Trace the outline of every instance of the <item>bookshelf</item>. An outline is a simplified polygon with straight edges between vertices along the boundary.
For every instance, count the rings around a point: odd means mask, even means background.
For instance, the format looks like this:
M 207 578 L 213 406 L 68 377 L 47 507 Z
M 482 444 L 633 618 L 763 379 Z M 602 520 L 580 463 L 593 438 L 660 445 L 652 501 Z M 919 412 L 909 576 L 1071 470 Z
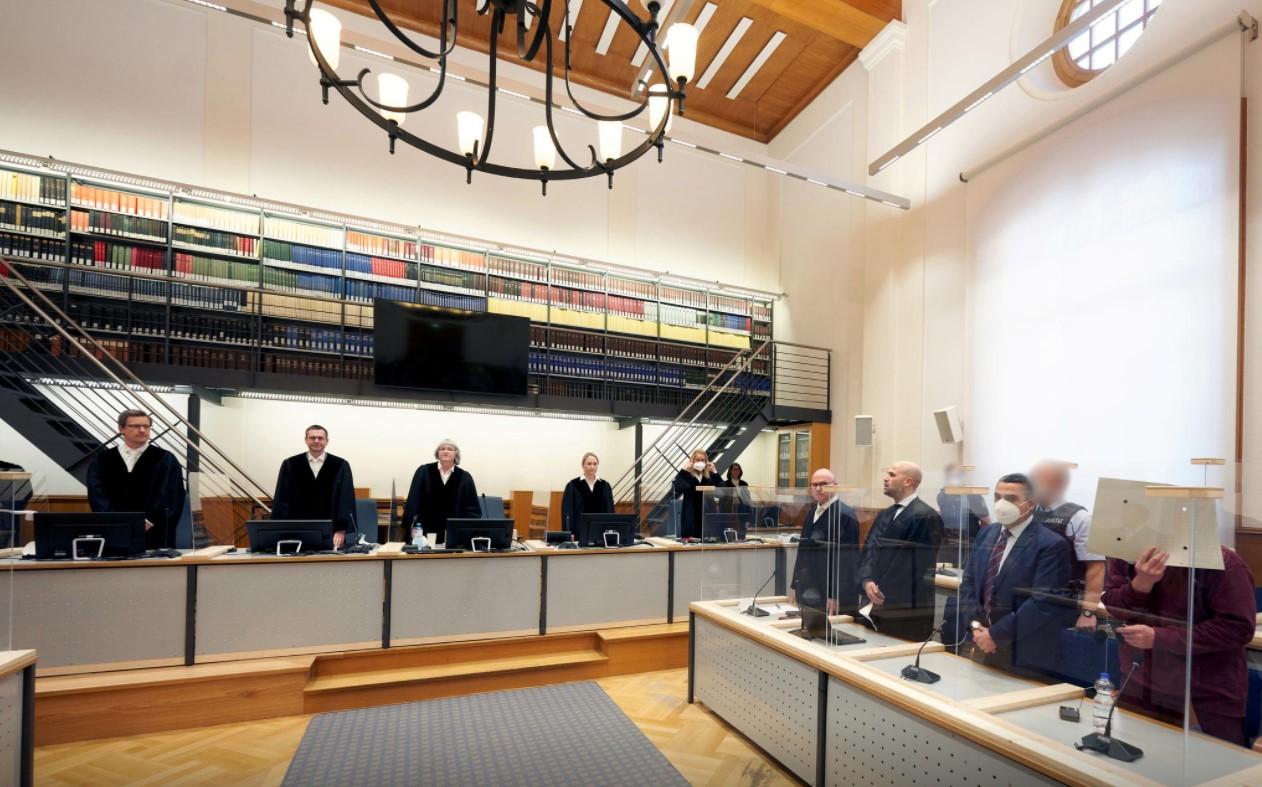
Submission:
M 198 190 L 142 188 L 109 176 L 72 175 L 0 163 L 0 253 L 23 259 L 22 272 L 125 361 L 190 367 L 372 381 L 372 301 L 382 299 L 527 317 L 531 320 L 530 393 L 547 396 L 677 406 L 686 403 L 738 352 L 772 338 L 772 299 L 690 286 L 623 269 L 475 248 L 429 236 L 420 228 L 369 221 L 331 220 L 323 211 L 282 208 Z M 736 382 L 754 392 L 770 391 L 770 363 L 762 360 Z

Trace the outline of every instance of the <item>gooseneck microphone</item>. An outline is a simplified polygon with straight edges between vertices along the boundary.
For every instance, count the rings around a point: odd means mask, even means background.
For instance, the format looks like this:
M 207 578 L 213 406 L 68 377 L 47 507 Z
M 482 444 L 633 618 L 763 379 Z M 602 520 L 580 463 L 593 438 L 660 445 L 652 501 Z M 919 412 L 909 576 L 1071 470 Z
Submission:
M 920 666 L 920 660 L 924 649 L 934 636 L 942 630 L 942 625 L 932 630 L 921 645 L 917 652 L 914 664 L 905 666 L 900 674 L 903 679 L 929 684 L 936 683 L 941 679 L 941 675 Z
M 742 614 L 758 617 L 769 616 L 769 612 L 758 607 L 757 604 L 757 597 L 776 576 L 775 569 L 758 590 L 754 594 L 750 605 L 746 609 L 742 610 Z
M 1094 751 L 1123 762 L 1132 762 L 1143 756 L 1143 750 L 1135 746 L 1111 737 L 1111 725 L 1118 703 L 1116 699 L 1110 708 L 1103 733 L 1094 732 L 1083 737 L 1080 743 L 1074 745 L 1076 749 Z M 1117 698 L 1121 697 L 1132 676 L 1143 660 L 1143 652 L 1136 652 L 1130 670 L 1118 691 Z

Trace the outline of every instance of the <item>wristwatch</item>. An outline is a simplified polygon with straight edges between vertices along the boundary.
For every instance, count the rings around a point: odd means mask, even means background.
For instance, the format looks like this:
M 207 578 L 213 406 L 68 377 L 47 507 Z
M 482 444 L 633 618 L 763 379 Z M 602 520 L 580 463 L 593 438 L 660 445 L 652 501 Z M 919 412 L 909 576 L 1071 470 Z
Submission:
M 1090 610 L 1081 610 L 1081 617 L 1091 618 L 1095 617 L 1095 613 Z
M 982 624 L 978 620 L 974 620 L 969 623 L 970 630 L 974 632 L 983 628 Z

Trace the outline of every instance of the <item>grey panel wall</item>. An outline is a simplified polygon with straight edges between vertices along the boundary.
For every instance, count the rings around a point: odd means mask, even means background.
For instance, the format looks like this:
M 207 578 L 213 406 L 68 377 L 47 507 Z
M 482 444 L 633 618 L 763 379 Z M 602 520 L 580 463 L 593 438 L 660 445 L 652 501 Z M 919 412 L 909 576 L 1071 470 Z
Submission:
M 666 621 L 668 582 L 668 554 L 664 551 L 652 552 L 598 554 L 550 555 L 548 559 L 547 604 L 547 622 L 549 630 L 586 625 L 602 625 L 635 621 Z
M 708 601 L 750 596 L 770 577 L 775 567 L 775 549 L 709 549 L 699 548 L 694 550 L 678 551 L 675 558 L 675 580 L 673 606 L 675 620 L 684 620 L 687 616 L 689 603 L 693 601 Z M 767 586 L 763 593 L 770 596 L 774 591 L 774 581 Z
M 452 559 L 400 559 L 394 561 L 392 570 L 391 641 L 472 634 L 527 631 L 538 632 L 541 596 L 541 557 L 485 557 Z

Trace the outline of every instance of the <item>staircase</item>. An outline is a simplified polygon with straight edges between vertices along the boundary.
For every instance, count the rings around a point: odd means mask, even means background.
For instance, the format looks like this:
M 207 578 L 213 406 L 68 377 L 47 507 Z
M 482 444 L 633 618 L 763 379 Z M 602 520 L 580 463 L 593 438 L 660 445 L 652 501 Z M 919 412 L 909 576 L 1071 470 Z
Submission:
M 139 409 L 151 414 L 153 443 L 171 451 L 184 466 L 191 505 L 186 517 L 195 522 L 202 497 L 252 501 L 256 513 L 270 510 L 260 500 L 270 494 L 161 395 L 165 393 L 145 384 L 117 357 L 118 343 L 93 338 L 58 305 L 66 291 L 64 268 L 26 265 L 16 258 L 0 257 L 0 418 L 83 483 L 92 459 L 98 452 L 115 448 L 119 439 L 116 417 L 124 409 Z M 235 539 L 244 526 L 244 516 L 216 532 Z M 186 546 L 205 546 L 208 538 L 203 532 Z
M 704 449 L 720 474 L 724 473 L 772 420 L 772 393 L 764 378 L 753 374 L 752 370 L 769 368 L 774 346 L 767 340 L 756 347 L 736 354 L 686 406 L 678 417 L 637 457 L 635 463 L 613 484 L 614 500 L 641 515 L 640 532 L 648 535 L 672 532 L 670 494 L 672 480 L 694 450 Z

